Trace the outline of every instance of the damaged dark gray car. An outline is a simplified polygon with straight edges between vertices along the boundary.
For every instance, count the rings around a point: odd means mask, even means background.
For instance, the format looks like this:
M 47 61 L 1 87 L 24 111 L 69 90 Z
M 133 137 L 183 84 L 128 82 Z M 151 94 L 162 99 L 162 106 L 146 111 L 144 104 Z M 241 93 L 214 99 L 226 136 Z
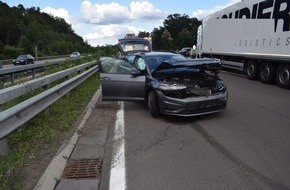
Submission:
M 222 111 L 226 109 L 228 94 L 227 89 L 223 81 L 219 78 L 218 73 L 221 68 L 221 64 L 219 59 L 187 59 L 179 54 L 164 52 L 139 52 L 134 54 L 133 59 L 128 62 L 128 60 L 108 57 L 101 57 L 99 60 L 99 67 L 102 85 L 102 99 L 106 101 L 143 101 L 148 105 L 149 111 L 153 117 L 158 117 L 164 114 L 182 116 L 194 116 L 208 114 Z

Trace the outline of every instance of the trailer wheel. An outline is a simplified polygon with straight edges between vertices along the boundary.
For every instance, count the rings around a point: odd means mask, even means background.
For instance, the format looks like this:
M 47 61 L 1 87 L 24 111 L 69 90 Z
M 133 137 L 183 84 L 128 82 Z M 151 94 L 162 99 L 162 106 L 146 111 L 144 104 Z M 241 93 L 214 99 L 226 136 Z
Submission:
M 262 63 L 259 68 L 259 75 L 261 82 L 269 84 L 274 82 L 275 76 L 276 74 L 275 69 L 276 69 L 274 65 L 270 63 L 265 63 L 267 62 L 263 63 Z
M 154 91 L 150 91 L 148 97 L 148 105 L 149 111 L 154 118 L 160 117 L 161 116 L 158 103 L 156 95 Z
M 278 67 L 276 77 L 276 81 L 279 87 L 287 89 L 290 89 L 290 65 L 284 64 L 283 64 Z
M 246 65 L 246 72 L 247 78 L 252 80 L 256 80 L 258 79 L 258 75 L 259 65 L 254 61 L 248 61 L 248 63 Z

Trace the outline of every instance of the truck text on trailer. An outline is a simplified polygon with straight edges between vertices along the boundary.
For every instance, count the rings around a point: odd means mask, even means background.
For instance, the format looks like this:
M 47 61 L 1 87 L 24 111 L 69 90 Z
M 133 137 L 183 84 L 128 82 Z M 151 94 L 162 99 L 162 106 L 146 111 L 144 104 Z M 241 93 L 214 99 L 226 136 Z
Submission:
M 221 59 L 223 67 L 244 70 L 248 78 L 254 80 L 259 79 L 264 83 L 272 83 L 276 82 L 280 87 L 290 89 L 290 0 L 244 0 L 213 14 L 203 19 L 202 24 L 198 29 L 197 48 L 198 55 L 204 57 L 213 57 Z

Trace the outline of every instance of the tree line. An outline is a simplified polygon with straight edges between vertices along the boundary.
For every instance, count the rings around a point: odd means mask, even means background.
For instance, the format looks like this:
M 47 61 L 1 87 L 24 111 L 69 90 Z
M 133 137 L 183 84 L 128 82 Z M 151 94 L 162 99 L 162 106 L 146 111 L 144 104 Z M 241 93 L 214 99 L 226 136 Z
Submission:
M 187 15 L 186 14 L 180 15 L 182 14 L 175 14 L 169 15 L 163 22 L 163 26 L 154 29 L 152 33 L 152 38 L 153 50 L 169 50 L 174 51 L 179 50 L 184 47 L 191 47 L 194 45 L 196 45 L 197 33 L 198 26 L 201 25 L 201 21 L 200 21 L 196 18 L 191 18 Z
M 0 1 L 0 59 L 2 59 L 14 57 L 20 54 L 32 54 L 36 57 L 35 52 L 40 56 L 65 55 L 70 53 L 73 51 L 86 52 L 86 53 L 94 51 L 94 48 L 89 45 L 88 43 L 83 41 L 83 38 L 74 33 L 70 24 L 66 23 L 64 19 L 40 12 L 40 8 L 31 7 L 26 9 L 21 4 L 16 7 L 10 8 L 7 4 Z

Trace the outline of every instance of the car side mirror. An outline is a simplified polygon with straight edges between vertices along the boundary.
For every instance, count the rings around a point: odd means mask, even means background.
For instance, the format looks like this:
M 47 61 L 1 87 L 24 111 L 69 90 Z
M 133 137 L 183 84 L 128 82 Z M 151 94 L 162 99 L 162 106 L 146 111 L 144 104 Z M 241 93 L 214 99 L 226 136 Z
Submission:
M 141 71 L 140 71 L 137 69 L 132 69 L 130 73 L 132 75 L 136 77 L 136 76 L 140 76 L 141 75 Z

